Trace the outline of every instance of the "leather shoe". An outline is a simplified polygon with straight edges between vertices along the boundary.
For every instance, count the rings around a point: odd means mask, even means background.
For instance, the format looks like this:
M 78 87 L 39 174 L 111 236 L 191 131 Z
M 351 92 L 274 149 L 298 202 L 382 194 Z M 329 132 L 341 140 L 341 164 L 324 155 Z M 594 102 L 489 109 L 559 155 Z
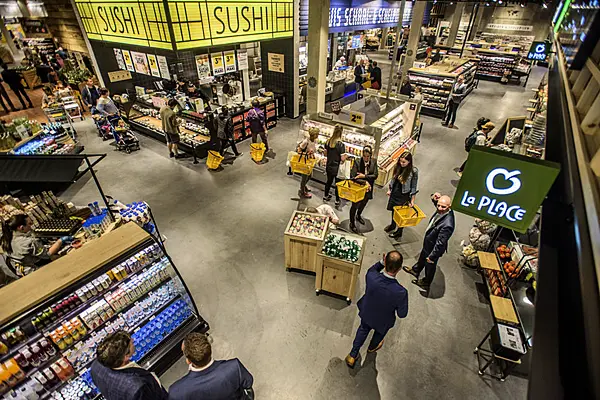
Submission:
M 384 231 L 388 233 L 392 231 L 396 228 L 395 226 L 390 224 L 391 225 L 386 226 L 384 229 Z
M 368 348 L 370 349 L 366 350 L 369 352 L 367 353 L 372 353 L 376 352 L 380 349 L 381 349 L 384 343 L 384 340 L 380 340 L 382 341 L 373 349 Z
M 346 356 L 345 361 L 348 367 L 350 368 L 354 368 L 356 362 L 356 358 L 352 357 L 350 354 Z
M 412 268 L 407 266 L 403 266 L 402 269 L 406 272 L 412 275 L 416 278 L 418 278 L 418 276 L 417 272 L 412 269 Z
M 403 234 L 403 231 L 401 230 L 396 230 L 398 231 L 391 232 L 388 236 L 397 240 L 400 240 Z
M 410 282 L 420 287 L 425 290 L 429 290 L 430 286 L 430 284 L 424 281 L 424 279 L 415 279 Z
M 359 232 L 356 226 L 357 225 L 351 224 L 350 226 L 350 230 L 355 233 L 358 234 L 359 234 Z
M 364 219 L 360 216 L 357 215 L 356 220 L 357 218 L 357 220 L 360 224 L 365 225 L 365 223 Z

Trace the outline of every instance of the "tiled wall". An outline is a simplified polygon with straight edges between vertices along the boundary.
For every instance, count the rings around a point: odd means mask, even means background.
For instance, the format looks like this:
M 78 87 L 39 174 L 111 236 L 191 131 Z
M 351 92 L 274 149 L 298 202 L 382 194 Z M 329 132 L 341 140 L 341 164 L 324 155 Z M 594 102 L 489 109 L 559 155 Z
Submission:
M 72 5 L 69 0 L 44 0 L 44 5 L 46 9 L 48 16 L 45 21 L 52 35 L 59 41 L 59 44 L 68 50 L 80 52 L 87 54 L 89 53 L 87 48 Z

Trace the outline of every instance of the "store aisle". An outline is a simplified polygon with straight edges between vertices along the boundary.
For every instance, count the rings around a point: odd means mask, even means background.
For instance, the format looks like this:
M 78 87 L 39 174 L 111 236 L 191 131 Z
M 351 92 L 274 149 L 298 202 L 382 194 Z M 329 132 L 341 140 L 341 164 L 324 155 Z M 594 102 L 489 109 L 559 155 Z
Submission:
M 254 375 L 257 399 L 340 399 L 525 398 L 527 381 L 513 376 L 503 383 L 482 379 L 478 376 L 474 348 L 491 326 L 490 308 L 479 300 L 475 285 L 481 280 L 477 274 L 462 267 L 457 261 L 461 240 L 466 238 L 472 223 L 472 218 L 457 214 L 457 229 L 451 241 L 450 252 L 442 258 L 428 298 L 421 295 L 405 273 L 399 273 L 399 280 L 409 291 L 409 315 L 391 330 L 381 351 L 363 358 L 363 366 L 350 371 L 342 361 L 350 349 L 359 322 L 356 306 L 328 296 L 314 294 L 314 276 L 285 272 L 283 250 L 283 232 L 293 210 L 299 206 L 296 196 L 299 180 L 286 176 L 285 155 L 294 147 L 300 120 L 283 119 L 270 137 L 270 142 L 277 155 L 265 165 L 255 165 L 250 159 L 248 141 L 239 146 L 246 154 L 220 172 L 208 172 L 203 162 L 194 166 L 190 160 L 170 160 L 166 146 L 140 135 L 142 150 L 129 155 L 116 151 L 97 137 L 90 119 L 78 124 L 81 139 L 89 153 L 108 152 L 109 156 L 96 167 L 105 192 L 124 202 L 144 200 L 151 205 L 162 233 L 167 237 L 167 248 L 193 294 L 202 314 L 210 323 L 216 357 L 239 357 Z M 424 130 L 415 161 L 420 170 L 420 191 L 416 201 L 429 215 L 433 209 L 427 196 L 435 191 L 453 195 L 457 177 L 453 170 L 466 158 L 462 143 L 478 117 L 485 115 L 500 126 L 506 117 L 524 114 L 532 88 L 538 84 L 544 70 L 537 69 L 526 88 L 484 82 L 465 100 L 459 110 L 456 130 L 442 127 L 439 119 L 423 117 Z M 385 190 L 377 189 L 364 214 L 376 228 L 367 234 L 367 246 L 356 296 L 363 294 L 365 272 L 384 252 L 395 248 L 382 229 L 388 222 Z M 396 246 L 410 266 L 419 251 L 425 223 L 416 228 L 406 230 L 402 244 Z M 63 197 L 77 204 L 86 204 L 99 198 L 90 177 L 71 186 Z M 186 372 L 186 364 L 181 360 L 161 378 L 167 386 Z M 322 194 L 320 185 L 313 185 L 314 198 L 301 205 L 318 205 Z M 341 216 L 346 220 L 349 207 L 344 206 Z

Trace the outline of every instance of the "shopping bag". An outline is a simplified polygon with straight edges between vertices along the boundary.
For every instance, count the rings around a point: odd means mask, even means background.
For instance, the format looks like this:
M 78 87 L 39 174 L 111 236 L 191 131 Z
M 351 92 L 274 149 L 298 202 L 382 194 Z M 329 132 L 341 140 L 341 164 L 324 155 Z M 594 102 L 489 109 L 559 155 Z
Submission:
M 338 171 L 337 178 L 342 179 L 350 179 L 351 166 L 351 162 L 348 158 L 343 162 L 341 162 Z
M 371 81 L 369 80 L 365 81 L 367 82 L 362 83 L 362 87 L 365 89 L 367 89 L 371 88 Z
M 289 151 L 287 157 L 286 166 L 291 167 L 291 160 L 293 156 L 299 154 L 295 151 Z
M 372 89 L 379 90 L 380 88 L 379 82 L 376 81 L 372 83 L 371 86 Z

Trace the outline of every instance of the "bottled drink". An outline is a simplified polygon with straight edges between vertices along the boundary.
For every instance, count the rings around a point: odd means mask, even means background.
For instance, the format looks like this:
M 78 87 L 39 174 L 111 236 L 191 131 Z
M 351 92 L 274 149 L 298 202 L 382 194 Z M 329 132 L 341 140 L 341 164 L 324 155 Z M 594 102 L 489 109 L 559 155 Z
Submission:
M 31 346 L 31 351 L 34 355 L 34 358 L 38 358 L 40 365 L 44 363 L 48 361 L 49 357 L 48 356 L 42 349 L 38 342 L 36 343 Z M 35 366 L 34 364 L 34 367 L 40 366 L 39 365 Z
M 6 361 L 4 365 L 6 369 L 17 381 L 21 381 L 25 378 L 25 374 L 24 373 L 13 358 L 12 358 L 7 361 Z
M 33 378 L 41 384 L 47 390 L 51 388 L 52 386 L 49 382 L 48 380 L 42 372 L 38 371 L 33 376 Z
M 52 368 L 46 368 L 42 371 L 44 376 L 47 380 L 49 387 L 52 387 L 56 385 L 59 381 L 58 377 L 57 377 Z
M 3 394 L 9 391 L 11 386 L 10 381 L 11 383 L 11 374 L 5 369 L 3 365 L 0 364 L 0 394 Z M 12 385 L 16 384 L 15 380 Z
M 39 343 L 42 348 L 42 349 L 48 356 L 49 357 L 55 356 L 57 352 L 56 350 L 49 341 L 45 338 L 42 338 Z
M 57 363 L 58 363 L 62 370 L 65 377 L 64 381 L 75 374 L 75 372 L 73 368 L 69 362 L 63 357 L 64 358 L 59 359 Z

